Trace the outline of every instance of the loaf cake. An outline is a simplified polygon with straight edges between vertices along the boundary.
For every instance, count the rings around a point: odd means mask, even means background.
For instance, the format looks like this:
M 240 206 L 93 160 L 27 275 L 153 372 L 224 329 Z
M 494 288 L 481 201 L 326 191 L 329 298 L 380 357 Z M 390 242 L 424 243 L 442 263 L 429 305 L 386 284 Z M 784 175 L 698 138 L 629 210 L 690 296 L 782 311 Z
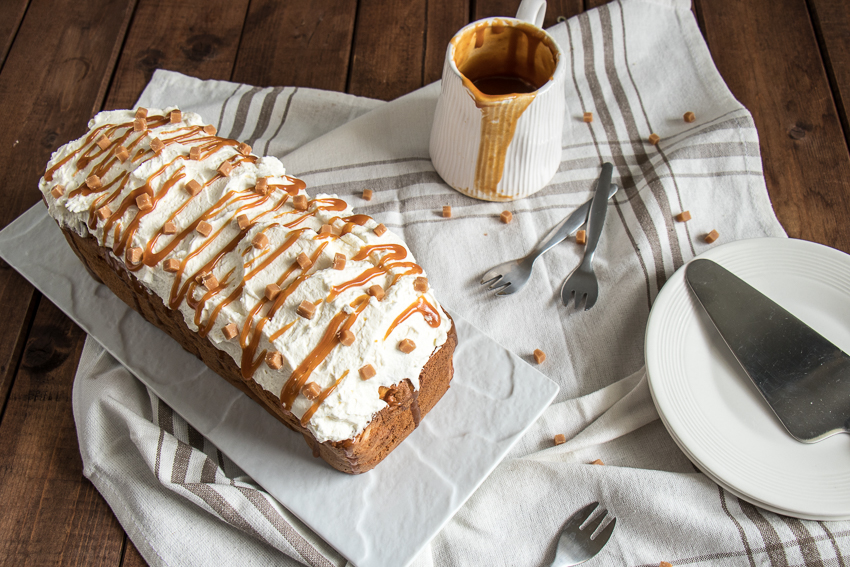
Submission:
M 403 440 L 447 390 L 453 373 L 452 356 L 457 340 L 454 323 L 435 298 L 425 274 L 401 239 L 369 216 L 354 213 L 346 202 L 332 195 L 307 196 L 304 182 L 288 175 L 278 158 L 255 156 L 248 144 L 221 137 L 197 115 L 175 109 L 138 109 L 101 112 L 90 123 L 87 135 L 60 148 L 52 156 L 39 185 L 50 213 L 90 273 L 111 288 L 115 294 L 289 427 L 302 434 L 316 455 L 344 473 L 369 471 Z

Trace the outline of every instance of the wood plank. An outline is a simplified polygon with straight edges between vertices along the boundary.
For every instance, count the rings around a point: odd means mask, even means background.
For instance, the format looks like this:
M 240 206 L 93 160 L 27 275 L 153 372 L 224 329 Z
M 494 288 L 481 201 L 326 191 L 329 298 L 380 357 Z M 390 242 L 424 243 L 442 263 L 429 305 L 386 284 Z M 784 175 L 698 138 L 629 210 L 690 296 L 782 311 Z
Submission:
M 339 91 L 344 91 L 354 28 L 356 2 L 349 0 L 314 0 L 310 2 L 280 2 L 276 0 L 254 0 L 251 4 L 246 21 L 232 80 L 261 86 L 297 86 Z
M 53 565 L 118 565 L 123 539 L 121 527 L 91 483 L 82 476 L 82 466 L 71 408 L 72 382 L 86 335 L 48 300 L 39 303 L 33 326 L 0 428 L 0 499 L 5 510 L 0 517 L 0 565 L 48 564 Z
M 850 106 L 850 5 L 846 1 L 824 0 L 809 0 L 808 5 L 830 83 L 845 138 L 850 145 L 850 124 L 848 120 L 848 106 Z
M 429 84 L 441 78 L 447 47 L 449 42 L 456 32 L 469 23 L 470 7 L 469 0 L 429 0 L 427 7 L 424 65 L 422 85 Z
M 4 261 L 0 260 L 0 305 L 4 306 L 4 318 L 8 323 L 0 326 L 0 424 L 2 420 L 5 407 L 18 367 L 26 340 L 30 330 L 36 307 L 41 296 L 32 288 L 26 280 L 15 271 Z
M 391 100 L 423 86 L 423 62 L 425 50 L 426 0 L 410 0 L 403 2 L 395 2 L 391 0 L 361 2 L 358 10 L 349 82 L 347 92 L 357 95 L 386 100 Z
M 229 80 L 235 63 L 238 45 L 248 7 L 248 0 L 182 0 L 176 3 L 169 0 L 139 0 L 137 8 L 118 65 L 105 107 L 106 109 L 131 108 L 151 78 L 155 69 L 168 69 L 203 79 Z
M 0 5 L 0 70 L 2 70 L 3 64 L 18 30 L 30 0 L 4 0 Z
M 850 176 L 850 158 L 811 24 L 805 0 L 751 0 L 747 2 L 719 3 L 708 0 L 695 0 L 705 26 L 704 33 L 716 65 L 732 92 L 752 113 L 759 132 L 766 181 L 777 216 L 790 236 L 819 242 L 850 253 L 850 196 L 845 186 Z
M 125 536 L 125 544 L 124 553 L 121 560 L 120 567 L 146 567 L 147 563 L 141 555 L 136 547 L 130 539 Z

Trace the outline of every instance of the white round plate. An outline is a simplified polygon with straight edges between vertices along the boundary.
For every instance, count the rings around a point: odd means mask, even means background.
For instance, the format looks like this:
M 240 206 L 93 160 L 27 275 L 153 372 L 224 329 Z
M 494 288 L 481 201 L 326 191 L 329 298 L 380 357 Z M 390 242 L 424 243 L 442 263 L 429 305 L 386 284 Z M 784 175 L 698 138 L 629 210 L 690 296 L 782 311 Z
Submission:
M 671 277 L 659 294 L 650 312 L 645 347 L 647 370 L 653 399 L 663 422 L 679 446 L 699 468 L 719 484 L 749 502 L 786 515 L 815 520 L 850 520 L 850 435 L 840 433 L 815 444 L 803 444 L 791 438 L 733 356 L 686 285 L 683 266 Z M 716 247 L 700 256 L 719 263 L 798 317 L 841 349 L 850 354 L 850 256 L 831 248 L 805 241 L 781 238 L 762 238 L 735 242 Z

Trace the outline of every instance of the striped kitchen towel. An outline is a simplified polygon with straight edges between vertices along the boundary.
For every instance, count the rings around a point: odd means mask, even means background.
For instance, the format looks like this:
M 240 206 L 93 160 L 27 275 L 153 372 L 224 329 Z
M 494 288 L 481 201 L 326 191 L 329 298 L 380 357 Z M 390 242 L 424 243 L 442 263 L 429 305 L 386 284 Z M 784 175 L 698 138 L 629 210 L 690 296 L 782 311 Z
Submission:
M 718 487 L 686 460 L 658 418 L 647 386 L 642 353 L 648 312 L 662 285 L 678 267 L 710 247 L 702 237 L 714 228 L 721 243 L 744 238 L 785 235 L 773 213 L 763 179 L 757 133 L 751 116 L 732 96 L 715 69 L 686 0 L 617 0 L 550 29 L 568 57 L 567 115 L 561 166 L 549 186 L 527 199 L 507 204 L 480 202 L 454 192 L 436 175 L 428 156 L 428 139 L 439 85 L 431 85 L 390 103 L 307 89 L 251 87 L 157 71 L 138 104 L 158 108 L 174 104 L 203 115 L 225 136 L 246 140 L 257 152 L 280 156 L 289 173 L 306 180 L 310 194 L 336 193 L 403 236 L 445 303 L 509 349 L 529 360 L 537 347 L 549 355 L 541 370 L 561 386 L 557 400 L 416 561 L 415 565 L 541 565 L 553 560 L 557 534 L 570 512 L 598 499 L 618 516 L 617 532 L 595 565 L 755 565 L 850 565 L 850 523 L 801 521 L 758 509 Z M 145 559 L 152 565 L 345 565 L 344 560 L 93 341 L 86 342 L 74 389 L 74 408 L 85 472 L 104 496 Z M 622 191 L 613 200 L 595 265 L 601 281 L 601 304 L 585 313 L 563 307 L 556 297 L 564 278 L 580 260 L 582 248 L 567 241 L 542 258 L 520 300 L 496 300 L 477 283 L 480 275 L 495 264 L 526 254 L 549 229 L 588 198 L 603 161 L 612 161 Z M 674 215 L 689 209 L 694 220 L 677 224 Z M 513 222 L 503 225 L 498 217 L 505 208 L 513 213 Z M 567 443 L 552 448 L 554 434 L 566 433 Z M 358 199 L 365 187 L 375 191 L 371 202 Z M 445 204 L 453 208 L 451 220 L 440 216 Z M 696 114 L 692 124 L 681 118 L 688 110 Z M 593 122 L 582 121 L 583 112 L 594 112 Z M 652 132 L 661 137 L 656 146 L 648 142 Z M 607 466 L 587 465 L 599 457 Z

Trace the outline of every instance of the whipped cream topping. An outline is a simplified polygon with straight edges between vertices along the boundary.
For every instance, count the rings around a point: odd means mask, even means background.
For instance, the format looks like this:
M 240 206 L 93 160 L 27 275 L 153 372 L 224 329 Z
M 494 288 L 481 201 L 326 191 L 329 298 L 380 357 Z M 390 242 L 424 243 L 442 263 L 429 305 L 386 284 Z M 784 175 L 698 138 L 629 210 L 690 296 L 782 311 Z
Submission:
M 277 397 L 320 442 L 353 439 L 386 404 L 381 393 L 407 378 L 418 391 L 420 371 L 433 353 L 445 343 L 451 323 L 431 291 L 416 291 L 414 280 L 425 275 L 402 240 L 366 215 L 355 215 L 346 202 L 330 195 L 307 196 L 304 183 L 287 175 L 278 158 L 253 156 L 249 146 L 220 137 L 195 114 L 168 108 L 137 112 L 126 110 L 100 112 L 89 124 L 89 133 L 54 152 L 39 185 L 52 215 L 60 225 L 97 241 L 168 307 L 180 310 L 188 327 L 234 358 L 245 380 L 253 380 Z M 297 308 L 305 301 L 316 307 L 312 319 L 300 315 Z M 347 347 L 338 339 L 344 329 L 354 333 L 354 343 Z M 376 370 L 376 376 L 363 380 L 358 369 L 368 364 Z M 397 346 L 408 338 L 417 348 L 404 354 Z M 380 301 L 367 290 L 378 284 L 386 294 Z M 340 253 L 346 258 L 344 269 L 334 269 L 334 257 Z

